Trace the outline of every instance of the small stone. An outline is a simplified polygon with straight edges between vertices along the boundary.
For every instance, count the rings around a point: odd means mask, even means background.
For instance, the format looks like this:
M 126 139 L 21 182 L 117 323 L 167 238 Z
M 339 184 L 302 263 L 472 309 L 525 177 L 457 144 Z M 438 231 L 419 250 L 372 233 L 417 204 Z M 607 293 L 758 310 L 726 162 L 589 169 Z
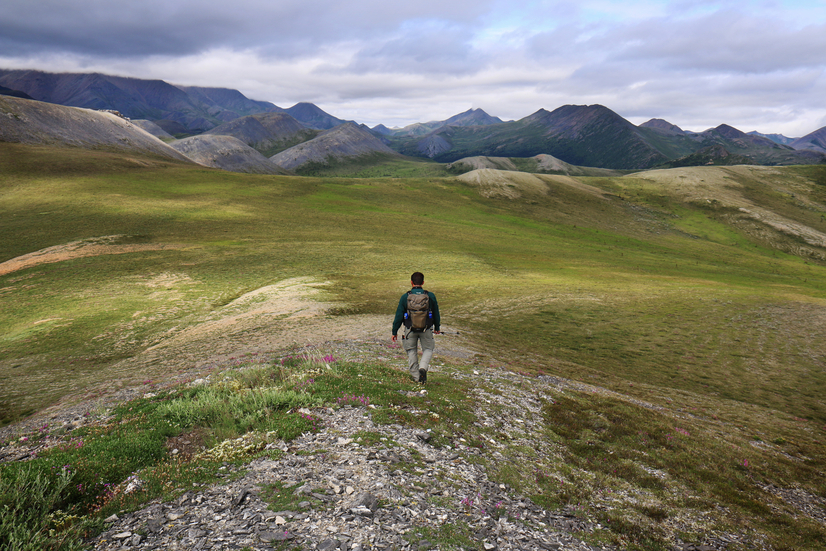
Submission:
M 236 498 L 233 500 L 232 504 L 233 506 L 237 506 L 241 504 L 246 498 L 248 496 L 249 492 L 248 488 L 243 488 Z
M 278 525 L 283 525 L 287 523 L 287 520 L 283 517 L 281 516 L 277 516 L 275 520 L 275 524 Z
M 320 551 L 332 551 L 338 548 L 338 540 L 328 539 L 319 544 L 317 548 Z
M 357 509 L 363 507 L 368 509 L 372 512 L 378 508 L 378 499 L 373 495 L 363 491 L 362 493 L 356 494 L 346 507 L 352 511 L 352 509 Z M 359 514 L 358 512 L 353 514 Z
M 126 531 L 113 535 L 112 538 L 118 540 L 125 540 L 132 537 L 132 532 Z
M 112 523 L 120 519 L 119 518 L 117 515 L 118 514 L 113 514 L 105 519 L 104 522 L 107 523 Z
M 262 532 L 258 535 L 261 541 L 267 543 L 272 542 L 276 542 L 292 540 L 294 537 L 293 535 L 286 532 Z

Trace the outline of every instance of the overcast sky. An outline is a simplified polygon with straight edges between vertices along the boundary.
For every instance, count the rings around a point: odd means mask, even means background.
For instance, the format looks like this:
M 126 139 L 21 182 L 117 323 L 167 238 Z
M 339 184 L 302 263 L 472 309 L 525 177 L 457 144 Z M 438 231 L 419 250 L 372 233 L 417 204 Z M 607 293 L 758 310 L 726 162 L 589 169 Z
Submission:
M 726 122 L 744 131 L 777 132 L 796 138 L 826 126 L 826 0 L 578 0 L 574 2 L 547 0 L 2 0 L 0 7 L 0 67 L 65 72 L 98 72 L 143 78 L 157 78 L 176 84 L 236 88 L 249 97 L 286 107 L 309 100 L 339 118 L 391 127 L 442 119 L 474 107 L 506 120 L 523 118 L 541 108 L 551 110 L 566 104 L 603 104 L 636 124 L 660 117 L 687 130 L 703 130 Z

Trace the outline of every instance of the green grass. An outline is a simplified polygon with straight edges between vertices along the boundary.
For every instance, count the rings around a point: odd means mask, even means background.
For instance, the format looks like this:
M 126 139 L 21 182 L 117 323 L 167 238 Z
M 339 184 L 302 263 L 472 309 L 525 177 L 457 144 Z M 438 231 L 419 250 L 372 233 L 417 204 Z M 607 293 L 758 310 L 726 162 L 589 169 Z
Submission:
M 774 363 L 789 369 L 786 388 L 793 388 L 801 376 L 814 375 L 813 395 L 821 388 L 817 350 L 807 355 L 795 334 L 789 343 L 768 334 L 760 312 L 767 312 L 767 323 L 801 327 L 817 312 L 825 290 L 822 266 L 777 250 L 727 224 L 720 213 L 678 202 L 648 183 L 632 178 L 583 178 L 585 182 L 624 196 L 627 200 L 598 198 L 564 185 L 555 185 L 547 197 L 529 201 L 489 200 L 449 178 L 331 179 L 241 175 L 152 161 L 148 167 L 101 151 L 69 156 L 65 150 L 5 145 L 14 153 L 4 157 L 0 233 L 0 259 L 5 260 L 50 246 L 100 236 L 123 234 L 122 243 L 169 245 L 166 250 L 82 258 L 38 266 L 0 276 L 4 313 L 0 342 L 0 402 L 8 420 L 89 388 L 99 372 L 160 342 L 170 331 L 197 322 L 244 293 L 289 277 L 309 275 L 333 281 L 345 313 L 386 313 L 407 273 L 420 268 L 439 291 L 448 319 L 487 333 L 499 349 L 519 348 L 554 365 L 570 361 L 587 370 L 638 381 L 653 374 L 657 383 L 698 390 L 697 373 L 684 385 L 678 371 L 685 355 L 714 362 L 708 377 L 717 377 L 732 364 L 742 389 L 751 389 L 751 363 L 728 347 L 737 332 L 743 344 L 767 342 Z M 784 390 L 778 402 L 761 395 L 761 404 L 795 408 L 796 414 L 823 417 L 813 399 L 795 403 Z M 812 200 L 822 200 L 819 169 L 787 169 L 790 178 L 807 177 Z M 687 348 L 725 345 L 726 361 Z M 785 196 L 764 192 L 763 197 L 789 208 Z M 480 312 L 480 294 L 495 305 L 490 311 Z M 746 318 L 727 319 L 728 302 Z M 397 263 L 400 247 L 408 248 L 410 260 Z M 696 325 L 709 311 L 714 320 L 700 329 Z
M 162 359 L 135 371 L 129 361 L 187 329 L 228 314 L 223 308 L 246 293 L 296 276 L 331 282 L 324 299 L 340 305 L 332 315 L 349 324 L 358 314 L 381 314 L 389 317 L 410 273 L 420 269 L 439 298 L 445 326 L 460 331 L 484 361 L 532 374 L 562 376 L 598 385 L 645 403 L 696 415 L 690 441 L 674 433 L 672 423 L 647 409 L 597 397 L 556 397 L 572 414 L 568 418 L 548 408 L 547 439 L 564 447 L 568 463 L 547 465 L 556 476 L 543 482 L 517 469 L 500 474 L 559 505 L 597 494 L 599 487 L 631 485 L 653 492 L 659 500 L 629 513 L 605 512 L 619 528 L 605 537 L 612 541 L 660 539 L 657 523 L 677 508 L 726 501 L 734 511 L 731 526 L 766 529 L 785 547 L 805 546 L 818 532 L 787 514 L 776 518 L 760 507 L 751 480 L 769 480 L 783 487 L 803 486 L 816 495 L 826 495 L 815 474 L 825 467 L 821 444 L 826 417 L 823 343 L 826 339 L 826 275 L 823 260 L 802 251 L 800 240 L 742 221 L 736 208 L 683 199 L 676 188 L 641 176 L 578 179 L 611 194 L 603 199 L 558 182 L 546 194 L 513 200 L 484 198 L 473 188 L 438 172 L 441 165 L 421 164 L 436 171 L 422 177 L 418 166 L 391 163 L 369 177 L 278 177 L 235 174 L 105 152 L 0 144 L 0 262 L 68 242 L 117 235 L 115 245 L 163 245 L 167 248 L 69 259 L 0 274 L 0 421 L 8 423 L 61 401 L 86 398 L 174 373 Z M 204 422 L 204 442 L 219 443 L 249 430 L 290 436 L 312 427 L 313 420 L 286 414 L 274 425 L 243 411 L 261 406 L 283 413 L 304 400 L 345 400 L 366 395 L 378 408 L 373 419 L 432 429 L 437 444 L 462 429 L 468 442 L 481 441 L 461 387 L 443 386 L 426 398 L 408 398 L 396 392 L 407 383 L 403 373 L 377 364 L 369 368 L 337 366 L 299 396 L 291 394 L 289 373 L 272 374 L 262 365 L 209 390 L 186 390 L 188 398 L 203 394 L 198 409 L 172 395 L 135 405 L 156 428 L 150 438 L 140 417 L 130 417 L 122 432 L 100 433 L 79 458 L 89 473 L 126 438 L 133 439 L 133 456 L 154 473 L 156 491 L 163 492 L 174 470 L 160 445 L 169 436 Z M 723 178 L 716 188 L 824 232 L 825 167 L 789 167 L 771 173 L 695 168 L 693 174 Z M 646 467 L 666 472 L 698 496 L 697 502 L 670 502 L 661 481 L 640 467 L 640 431 L 650 434 Z M 731 428 L 737 450 L 720 445 L 722 425 Z M 573 481 L 563 492 L 542 486 L 553 478 Z M 443 417 L 420 417 L 407 410 L 426 405 Z M 755 436 L 777 453 L 752 451 Z M 600 467 L 592 451 L 617 456 Z M 250 400 L 236 404 L 234 395 L 246 387 Z M 21 478 L 23 484 L 36 484 L 39 471 Z M 215 472 L 207 460 L 198 477 Z M 56 451 L 47 472 L 64 458 Z M 445 415 L 462 428 L 446 426 Z M 740 469 L 743 458 L 755 467 Z M 514 458 L 529 452 L 513 449 Z

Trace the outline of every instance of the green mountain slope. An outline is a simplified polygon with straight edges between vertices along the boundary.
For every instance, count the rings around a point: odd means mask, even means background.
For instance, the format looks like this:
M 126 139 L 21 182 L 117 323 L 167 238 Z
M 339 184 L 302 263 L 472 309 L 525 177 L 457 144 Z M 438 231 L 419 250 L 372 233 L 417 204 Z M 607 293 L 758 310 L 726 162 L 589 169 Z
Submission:
M 161 80 L 147 80 L 98 74 L 70 73 L 49 73 L 40 71 L 0 69 L 0 85 L 27 93 L 36 100 L 63 105 L 96 109 L 116 110 L 130 118 L 157 121 L 169 121 L 182 125 L 186 132 L 195 133 L 204 131 L 241 116 L 262 112 L 281 111 L 279 107 L 267 102 L 257 102 L 244 97 L 239 91 L 217 88 L 189 87 L 178 87 Z

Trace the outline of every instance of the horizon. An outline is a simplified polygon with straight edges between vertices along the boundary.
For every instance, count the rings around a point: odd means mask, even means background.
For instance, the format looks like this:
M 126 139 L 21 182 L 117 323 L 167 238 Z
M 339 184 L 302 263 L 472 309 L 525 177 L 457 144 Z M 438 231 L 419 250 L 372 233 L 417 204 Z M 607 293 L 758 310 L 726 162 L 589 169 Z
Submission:
M 657 117 L 695 132 L 725 124 L 744 130 L 799 138 L 826 126 L 826 8 L 825 0 L 706 0 L 700 3 L 660 0 L 634 0 L 620 4 L 596 0 L 573 3 L 551 0 L 510 3 L 494 0 L 386 5 L 378 0 L 361 0 L 344 6 L 327 0 L 267 2 L 260 0 L 239 0 L 228 7 L 196 0 L 126 0 L 115 5 L 102 5 L 94 0 L 75 0 L 70 5 L 38 0 L 3 3 L 0 13 L 0 66 L 12 69 L 109 74 L 197 86 L 234 88 L 249 98 L 278 105 L 310 102 L 339 118 L 392 128 L 447 118 L 475 107 L 504 120 L 516 120 L 538 109 L 566 105 L 604 105 L 636 125 Z
M 442 119 L 430 118 L 426 120 L 415 121 L 402 126 L 388 126 L 381 122 L 370 125 L 355 118 L 349 121 L 366 125 L 372 129 L 380 125 L 392 131 L 402 130 L 406 127 L 417 124 L 425 124 L 433 122 L 441 122 L 457 115 L 480 110 L 491 116 L 500 118 L 503 123 L 516 121 L 534 114 L 541 110 L 551 112 L 563 106 L 559 106 L 551 108 L 545 106 L 537 108 L 531 112 L 515 119 L 504 119 L 482 107 L 472 107 L 451 115 Z M 602 106 L 616 113 L 633 124 L 639 126 L 652 120 L 663 120 L 678 127 L 684 132 L 698 134 L 725 125 L 731 126 L 745 133 L 753 133 L 757 132 L 762 135 L 778 135 L 788 139 L 798 139 L 821 129 L 821 127 L 801 136 L 790 136 L 777 132 L 760 132 L 756 130 L 746 130 L 739 128 L 724 121 L 717 124 L 701 130 L 688 129 L 677 123 L 661 117 L 653 117 L 637 123 L 617 112 L 609 106 L 603 104 Z M 328 114 L 341 120 L 348 121 L 312 102 L 300 101 L 288 107 L 284 107 L 268 100 L 250 97 L 239 90 L 225 86 L 207 86 L 203 88 L 235 90 L 241 93 L 250 100 L 267 102 L 281 109 L 286 110 L 301 104 L 308 104 L 313 105 Z M 72 71 L 61 71 L 53 74 L 100 74 L 120 78 L 127 78 L 139 80 L 164 80 L 162 79 L 143 79 L 139 77 L 121 75 L 107 74 L 96 71 L 91 73 L 80 73 Z M 188 87 L 193 85 L 168 82 L 166 83 L 176 87 Z M 40 71 L 40 69 L 22 68 L 20 69 L 7 69 L 5 70 Z M 588 107 L 588 105 L 567 104 L 582 107 Z M 4 70 L 1 66 L 0 70 Z

